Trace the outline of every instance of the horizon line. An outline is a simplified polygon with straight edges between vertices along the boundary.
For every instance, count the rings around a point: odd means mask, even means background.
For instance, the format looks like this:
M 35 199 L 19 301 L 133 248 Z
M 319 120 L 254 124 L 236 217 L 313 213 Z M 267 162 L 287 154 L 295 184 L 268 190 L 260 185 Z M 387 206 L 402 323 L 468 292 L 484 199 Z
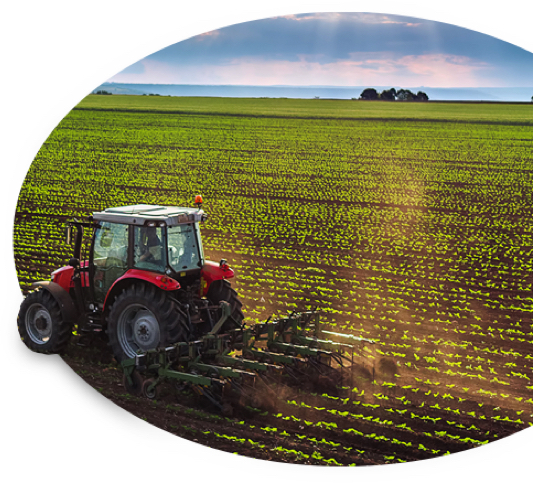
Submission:
M 258 87 L 262 88 L 269 87 L 298 88 L 337 88 L 341 89 L 360 88 L 365 88 L 370 86 L 368 85 L 339 86 L 337 85 L 286 85 L 280 84 L 266 85 L 244 84 L 185 84 L 163 83 L 137 82 L 121 82 L 107 81 L 99 85 L 112 84 L 145 85 L 187 86 L 225 87 Z M 456 87 L 428 86 L 409 86 L 412 88 L 439 89 L 533 89 L 533 85 L 531 86 L 480 86 L 474 87 L 470 86 Z M 398 85 L 374 85 L 373 88 L 394 88 Z

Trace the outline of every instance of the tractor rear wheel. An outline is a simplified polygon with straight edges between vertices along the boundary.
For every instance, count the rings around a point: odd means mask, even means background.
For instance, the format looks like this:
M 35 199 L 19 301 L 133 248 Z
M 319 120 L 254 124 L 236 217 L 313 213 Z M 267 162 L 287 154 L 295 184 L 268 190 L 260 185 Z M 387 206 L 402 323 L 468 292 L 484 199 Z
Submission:
M 20 336 L 27 347 L 33 351 L 41 353 L 59 353 L 63 351 L 68 343 L 72 332 L 72 325 L 70 321 L 63 320 L 63 318 L 59 304 L 50 292 L 43 289 L 39 289 L 30 293 L 24 300 L 21 305 L 18 316 L 17 323 Z
M 111 306 L 108 318 L 107 334 L 112 351 L 118 362 L 134 357 L 139 351 L 144 352 L 151 349 L 168 346 L 187 339 L 187 322 L 183 316 L 183 312 L 179 310 L 176 302 L 170 298 L 168 294 L 152 285 L 140 283 L 134 283 L 125 289 L 117 297 Z
M 229 329 L 241 327 L 244 317 L 242 310 L 242 303 L 239 299 L 236 291 L 232 287 L 230 283 L 226 280 L 216 280 L 210 284 L 206 297 L 214 305 L 218 305 L 222 301 L 228 302 L 231 307 L 231 315 L 235 323 L 235 324 L 229 323 L 225 326 Z

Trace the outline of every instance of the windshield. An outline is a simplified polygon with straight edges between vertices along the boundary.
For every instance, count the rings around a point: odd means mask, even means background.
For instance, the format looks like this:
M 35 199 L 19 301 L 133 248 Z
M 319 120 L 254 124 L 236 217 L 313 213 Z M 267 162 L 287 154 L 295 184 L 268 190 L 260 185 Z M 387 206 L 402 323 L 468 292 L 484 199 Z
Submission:
M 196 232 L 195 225 L 191 224 L 186 224 L 170 227 L 168 227 L 168 262 L 171 268 L 176 271 L 186 270 L 201 267 L 201 258 L 202 250 Z

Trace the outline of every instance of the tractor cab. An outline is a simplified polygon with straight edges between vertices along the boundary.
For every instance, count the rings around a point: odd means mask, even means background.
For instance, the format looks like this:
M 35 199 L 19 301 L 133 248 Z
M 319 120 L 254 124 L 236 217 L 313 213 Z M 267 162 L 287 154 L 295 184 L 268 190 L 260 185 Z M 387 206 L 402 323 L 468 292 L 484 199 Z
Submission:
M 110 208 L 93 214 L 93 220 L 98 223 L 94 235 L 90 262 L 92 283 L 96 302 L 103 303 L 109 290 L 118 279 L 132 269 L 164 274 L 171 278 L 184 281 L 193 277 L 198 277 L 204 263 L 204 257 L 198 223 L 207 218 L 203 211 L 190 208 L 147 205 L 133 205 L 124 207 Z

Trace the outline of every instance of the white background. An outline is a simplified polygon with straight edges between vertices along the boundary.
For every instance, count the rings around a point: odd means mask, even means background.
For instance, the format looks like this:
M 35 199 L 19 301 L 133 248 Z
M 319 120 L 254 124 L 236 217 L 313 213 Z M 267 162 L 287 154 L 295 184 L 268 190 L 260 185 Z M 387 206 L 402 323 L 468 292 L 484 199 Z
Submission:
M 210 30 L 241 22 L 285 14 L 325 11 L 356 11 L 398 14 L 445 22 L 488 34 L 533 52 L 533 36 L 530 31 L 533 3 L 514 0 L 499 2 L 449 0 L 445 2 L 415 1 L 322 1 L 270 0 L 263 6 L 235 0 L 191 2 L 186 5 L 166 0 L 138 1 L 95 0 L 90 2 L 50 1 L 3 2 L 0 12 L 1 67 L 0 74 L 0 143 L 2 211 L 1 256 L 2 338 L 1 342 L 3 382 L 0 397 L 1 438 L 0 471 L 7 481 L 86 482 L 93 481 L 160 480 L 177 481 L 187 478 L 203 481 L 232 481 L 245 478 L 260 481 L 299 479 L 312 482 L 332 478 L 348 478 L 363 481 L 416 481 L 429 478 L 433 481 L 478 481 L 515 480 L 529 474 L 533 429 L 528 429 L 502 441 L 455 455 L 428 461 L 382 467 L 354 468 L 324 468 L 266 462 L 223 453 L 181 439 L 149 425 L 116 406 L 86 384 L 57 356 L 43 356 L 30 352 L 19 340 L 15 320 L 21 298 L 17 282 L 12 250 L 12 228 L 17 196 L 27 170 L 40 147 L 57 124 L 82 98 L 107 79 L 139 59 L 173 43 Z

